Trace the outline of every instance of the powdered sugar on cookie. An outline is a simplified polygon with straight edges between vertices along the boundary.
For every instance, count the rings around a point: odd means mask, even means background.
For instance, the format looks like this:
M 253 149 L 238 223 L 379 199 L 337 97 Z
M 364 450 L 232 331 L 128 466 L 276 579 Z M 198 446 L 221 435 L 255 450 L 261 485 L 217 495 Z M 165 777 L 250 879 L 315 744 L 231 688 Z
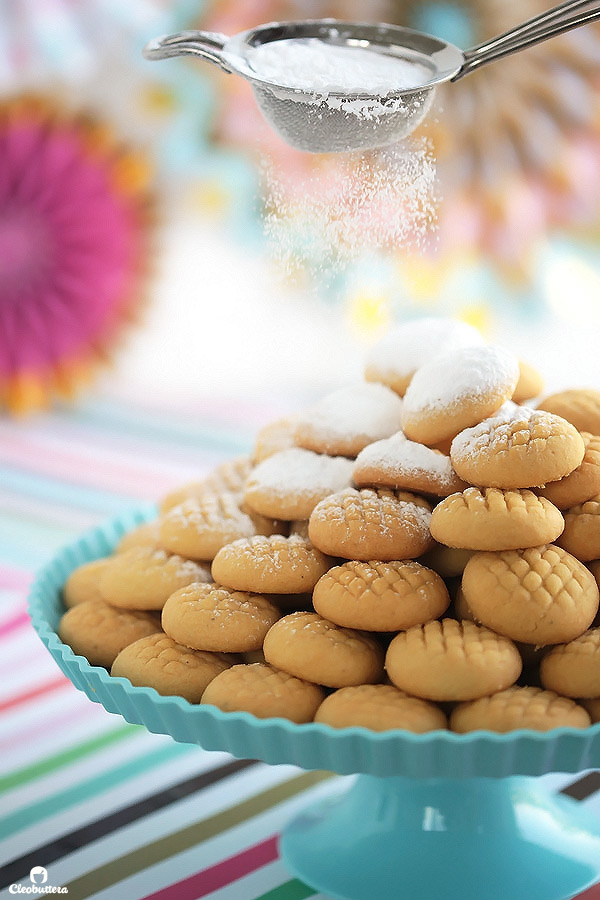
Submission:
M 299 415 L 295 435 L 296 445 L 321 453 L 345 456 L 355 456 L 369 443 L 387 437 L 401 429 L 402 401 L 392 390 L 380 384 L 370 384 L 365 382 L 341 388 L 326 396 L 312 408 Z
M 449 457 L 422 444 L 409 440 L 401 431 L 389 438 L 375 442 L 366 447 L 357 457 L 353 474 L 355 482 L 360 486 L 367 485 L 386 486 L 429 493 L 439 496 L 446 496 L 451 493 L 462 490 L 465 485 L 455 472 Z

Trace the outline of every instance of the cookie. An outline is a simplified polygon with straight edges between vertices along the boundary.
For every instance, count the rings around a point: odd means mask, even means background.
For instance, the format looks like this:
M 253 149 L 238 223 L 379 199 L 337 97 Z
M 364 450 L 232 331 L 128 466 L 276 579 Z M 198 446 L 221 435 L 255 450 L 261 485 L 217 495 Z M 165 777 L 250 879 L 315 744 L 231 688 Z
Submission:
M 582 699 L 581 704 L 588 713 L 592 723 L 596 723 L 600 722 L 600 698 L 596 698 L 592 699 Z
M 99 588 L 99 582 L 101 575 L 112 561 L 112 557 L 106 557 L 82 564 L 71 572 L 64 585 L 62 594 L 65 607 L 70 608 L 90 600 L 103 601 Z
M 435 358 L 448 352 L 466 347 L 484 345 L 483 335 L 470 325 L 450 318 L 436 317 L 424 317 L 399 324 L 391 329 L 373 345 L 366 358 L 365 376 L 367 381 L 383 383 L 403 397 L 415 372 L 423 365 Z
M 314 717 L 314 721 L 336 728 L 361 727 L 377 732 L 393 729 L 400 729 L 415 733 L 421 733 L 447 728 L 446 717 L 440 708 L 431 703 L 410 696 L 390 685 L 377 684 L 344 687 L 333 692 L 322 702 Z
M 259 718 L 281 717 L 299 724 L 312 721 L 315 713 L 325 696 L 323 688 L 292 676 L 263 663 L 235 665 L 225 670 L 210 682 L 202 697 L 202 703 L 213 705 L 226 712 L 247 712 Z
M 128 645 L 141 638 L 162 631 L 157 617 L 149 612 L 117 609 L 99 600 L 89 600 L 78 604 L 70 609 L 62 616 L 58 628 L 58 637 L 72 649 L 75 654 L 85 657 L 91 665 L 100 666 L 109 668 L 119 653 Z
M 279 608 L 263 595 L 228 590 L 217 584 L 203 583 L 194 583 L 176 591 L 168 598 L 163 609 L 161 618 L 163 630 L 174 640 L 191 648 L 209 651 L 238 653 L 260 649 L 267 631 L 280 617 Z
M 327 395 L 311 408 L 298 415 L 294 441 L 300 447 L 329 455 L 354 457 L 368 444 L 394 434 L 401 428 L 402 401 L 393 391 L 381 384 L 360 383 L 342 388 Z
M 548 411 L 567 420 L 579 430 L 600 436 L 600 391 L 591 389 L 570 389 L 550 395 L 542 400 L 538 405 L 539 409 Z
M 573 698 L 600 698 L 600 628 L 592 628 L 574 640 L 557 646 L 544 656 L 540 668 L 542 686 L 561 695 Z
M 563 643 L 574 639 L 587 630 L 597 613 L 599 600 L 598 587 L 592 574 L 581 562 L 559 546 L 551 544 L 523 550 L 475 553 L 466 565 L 462 578 L 462 588 L 468 605 L 477 621 L 515 641 L 540 645 Z
M 519 359 L 519 378 L 512 396 L 512 401 L 518 405 L 539 396 L 543 390 L 544 384 L 541 374 L 533 367 L 524 361 Z
M 402 416 L 402 429 L 408 438 L 418 442 L 431 445 L 453 436 L 465 429 L 475 425 L 498 410 L 512 395 L 518 380 L 519 372 L 518 361 L 513 354 L 496 347 L 485 346 L 468 348 L 446 354 L 424 364 L 414 375 L 404 397 Z
M 485 696 L 514 684 L 522 671 L 522 661 L 517 649 L 512 641 L 474 623 L 446 618 L 411 628 L 395 636 L 387 649 L 385 661 L 386 672 L 394 685 L 412 695 L 431 701 L 461 701 Z
M 224 545 L 241 538 L 250 537 L 258 533 L 256 521 L 240 508 L 240 494 L 224 493 L 206 493 L 201 497 L 187 500 L 169 510 L 161 518 L 159 534 L 162 545 L 168 552 L 178 554 L 187 558 L 210 562 Z M 278 527 L 275 522 L 265 520 L 263 524 L 267 533 L 273 533 Z
M 568 698 L 559 696 L 554 692 L 535 687 L 512 687 L 491 696 L 458 705 L 450 715 L 450 730 L 460 733 L 481 730 L 486 730 L 503 733 L 518 729 L 529 729 L 539 731 L 547 731 L 560 727 L 585 728 L 590 725 L 590 717 L 584 708 Z
M 585 445 L 579 432 L 567 421 L 548 412 L 523 410 L 522 417 L 508 421 L 501 417 L 489 419 L 458 434 L 452 442 L 450 455 L 453 466 L 458 475 L 470 484 L 511 490 L 538 487 L 567 476 L 582 463 L 585 452 Z
M 446 585 L 438 574 L 413 560 L 384 562 L 376 561 L 365 562 L 353 560 L 332 568 L 318 580 L 313 592 L 313 606 L 319 615 L 341 626 L 373 632 L 394 632 L 427 622 L 442 615 L 449 606 L 450 599 Z
M 318 580 L 330 567 L 331 561 L 308 541 L 297 535 L 287 537 L 272 535 L 238 540 L 221 548 L 212 563 L 212 575 L 215 581 L 231 589 L 259 593 L 291 594 L 311 591 Z
M 409 493 L 396 493 L 388 489 L 373 490 L 366 488 L 359 490 L 349 488 L 323 499 L 315 508 L 309 520 L 309 536 L 314 546 L 326 554 L 351 559 L 367 561 L 373 559 L 384 560 L 415 558 L 425 552 L 432 544 L 429 528 L 431 508 L 425 500 Z
M 453 579 L 462 575 L 467 562 L 475 551 L 447 547 L 436 542 L 419 560 L 425 566 L 432 569 L 446 579 Z
M 600 493 L 594 497 L 565 511 L 564 515 L 565 525 L 564 530 L 557 543 L 562 547 L 582 561 L 592 561 L 600 558 Z
M 225 492 L 241 494 L 246 480 L 252 468 L 253 463 L 249 456 L 242 456 L 229 460 L 225 460 L 214 469 L 203 479 L 187 483 L 166 495 L 160 503 L 160 513 L 165 513 L 171 508 L 189 499 L 201 498 L 207 493 L 212 494 Z
M 496 488 L 484 488 L 470 487 L 460 493 L 456 493 L 444 499 L 433 510 L 430 525 L 431 534 L 436 541 L 454 548 L 473 550 L 499 550 L 522 549 L 552 542 L 562 533 L 565 523 L 560 511 L 549 501 L 528 490 L 503 490 Z
M 119 553 L 140 546 L 151 547 L 155 549 L 161 549 L 161 545 L 159 537 L 159 520 L 157 519 L 150 522 L 143 523 L 127 532 L 120 540 L 115 548 L 115 552 Z
M 252 463 L 257 464 L 277 453 L 295 446 L 295 439 L 296 419 L 292 416 L 275 420 L 262 427 L 256 435 L 252 455 Z
M 260 514 L 282 520 L 307 520 L 317 503 L 330 494 L 350 486 L 352 482 L 353 462 L 345 457 L 334 457 L 295 447 L 271 455 L 253 469 L 245 485 L 244 498 L 247 505 Z
M 568 475 L 557 481 L 548 483 L 542 488 L 538 490 L 539 495 L 545 497 L 561 510 L 580 504 L 600 493 L 600 436 L 594 435 L 587 432 L 581 432 L 581 436 L 584 442 L 585 450 L 583 461 L 577 468 Z
M 297 612 L 285 616 L 273 625 L 265 637 L 263 648 L 266 661 L 276 668 L 309 682 L 335 688 L 378 682 L 383 676 L 383 651 L 374 638 L 351 629 L 342 628 L 314 613 L 306 612 Z
M 167 696 L 180 696 L 194 704 L 200 703 L 204 691 L 212 679 L 233 664 L 236 658 L 221 654 L 194 650 L 178 643 L 166 635 L 158 633 L 142 638 L 124 648 L 115 659 L 111 668 L 111 676 L 127 678 L 134 686 L 154 688 L 159 694 Z
M 355 462 L 353 472 L 353 480 L 357 486 L 387 487 L 443 497 L 463 489 L 467 486 L 455 473 L 449 457 L 436 450 L 410 440 L 400 431 L 389 438 L 370 444 L 359 453 Z
M 135 547 L 113 557 L 100 578 L 99 589 L 104 600 L 113 606 L 129 609 L 154 610 L 161 610 L 170 594 L 182 587 L 196 581 L 211 581 L 210 571 L 205 567 L 176 555 L 170 555 L 164 550 L 157 550 L 150 547 Z

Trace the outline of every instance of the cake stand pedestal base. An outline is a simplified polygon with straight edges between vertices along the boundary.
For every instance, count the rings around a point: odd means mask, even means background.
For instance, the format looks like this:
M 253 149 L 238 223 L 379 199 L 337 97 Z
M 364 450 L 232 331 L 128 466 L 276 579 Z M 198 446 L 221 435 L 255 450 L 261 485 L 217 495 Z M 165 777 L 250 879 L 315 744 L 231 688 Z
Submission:
M 360 774 L 347 792 L 315 804 L 288 824 L 280 841 L 281 856 L 292 873 L 309 885 L 331 897 L 346 900 L 544 900 L 567 900 L 600 880 L 600 821 L 575 800 L 549 792 L 540 779 L 526 777 L 449 779 L 441 778 L 419 780 L 397 776 L 384 778 Z

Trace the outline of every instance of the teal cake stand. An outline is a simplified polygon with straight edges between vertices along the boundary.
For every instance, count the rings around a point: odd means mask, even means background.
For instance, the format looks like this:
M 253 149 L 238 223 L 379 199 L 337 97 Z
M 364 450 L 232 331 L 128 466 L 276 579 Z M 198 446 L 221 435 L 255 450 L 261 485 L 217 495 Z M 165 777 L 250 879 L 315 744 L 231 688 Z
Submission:
M 600 820 L 571 798 L 553 793 L 539 776 L 551 772 L 577 772 L 600 767 L 600 724 L 584 730 L 562 728 L 546 733 L 523 730 L 504 735 L 481 731 L 462 736 L 442 731 L 419 736 L 398 730 L 378 734 L 359 728 L 337 730 L 320 724 L 296 725 L 284 719 L 261 720 L 244 713 L 224 713 L 213 707 L 192 705 L 179 697 L 161 697 L 154 689 L 133 687 L 125 678 L 112 678 L 105 669 L 93 666 L 60 641 L 56 632 L 62 611 L 61 590 L 68 574 L 78 565 L 110 553 L 122 535 L 156 513 L 145 508 L 88 533 L 62 551 L 38 574 L 31 591 L 29 609 L 34 628 L 66 676 L 92 700 L 153 732 L 171 735 L 174 740 L 230 752 L 235 756 L 356 776 L 334 781 L 330 797 L 309 807 L 286 826 L 279 843 L 283 860 L 293 874 L 327 896 L 347 900 L 556 900 L 573 897 L 600 880 Z

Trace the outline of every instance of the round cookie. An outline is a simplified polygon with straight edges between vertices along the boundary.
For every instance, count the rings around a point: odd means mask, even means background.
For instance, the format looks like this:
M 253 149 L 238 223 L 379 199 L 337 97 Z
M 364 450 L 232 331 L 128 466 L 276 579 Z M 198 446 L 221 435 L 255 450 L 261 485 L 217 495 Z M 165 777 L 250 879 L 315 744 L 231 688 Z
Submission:
M 584 708 L 570 699 L 536 687 L 512 687 L 491 696 L 458 705 L 450 715 L 450 730 L 460 733 L 481 730 L 486 730 L 503 733 L 520 729 L 529 729 L 539 731 L 547 731 L 560 727 L 585 728 L 590 725 L 590 717 Z
M 296 445 L 316 452 L 339 456 L 354 457 L 368 444 L 391 435 L 401 429 L 402 401 L 392 390 L 380 384 L 359 383 L 355 385 L 344 387 L 327 395 L 313 407 L 298 415 L 295 436 Z
M 211 561 L 222 546 L 240 538 L 251 537 L 257 533 L 256 522 L 240 508 L 240 495 L 231 493 L 207 493 L 200 497 L 187 500 L 172 508 L 162 516 L 160 527 L 160 541 L 167 551 L 195 560 Z M 277 530 L 274 524 L 270 531 L 267 522 L 267 534 Z
M 534 368 L 523 360 L 519 360 L 519 379 L 512 396 L 512 401 L 516 404 L 520 404 L 539 396 L 543 390 L 544 384 L 541 374 Z
M 62 593 L 64 605 L 69 608 L 90 600 L 103 601 L 99 588 L 99 581 L 102 574 L 112 562 L 112 557 L 105 557 L 82 564 L 72 571 L 65 582 Z
M 161 610 L 170 594 L 181 587 L 196 581 L 210 581 L 210 573 L 207 568 L 177 555 L 170 555 L 165 551 L 142 546 L 132 548 L 113 557 L 101 576 L 99 584 L 99 590 L 104 600 L 114 606 L 128 609 Z
M 449 579 L 455 578 L 462 575 L 467 562 L 473 554 L 473 551 L 448 547 L 437 542 L 418 560 L 425 566 L 432 569 L 444 578 Z
M 266 661 L 276 668 L 310 682 L 333 688 L 379 682 L 383 675 L 383 651 L 374 638 L 351 629 L 342 628 L 314 613 L 308 612 L 297 612 L 285 616 L 273 625 L 265 637 L 263 648 Z
M 374 344 L 367 356 L 365 373 L 366 381 L 383 383 L 400 395 L 404 395 L 414 374 L 421 366 L 435 358 L 450 351 L 473 346 L 481 346 L 484 342 L 482 335 L 474 328 L 466 323 L 445 317 L 424 317 L 396 325 Z
M 267 664 L 258 662 L 244 665 L 237 665 L 227 669 L 215 677 L 207 687 L 202 698 L 202 703 L 213 705 L 226 712 L 246 712 L 260 718 L 282 717 L 299 724 L 312 721 L 314 715 L 325 695 L 322 688 L 275 669 Z
M 85 657 L 91 665 L 101 666 L 109 668 L 118 654 L 128 645 L 141 638 L 161 631 L 160 624 L 156 616 L 144 611 L 118 609 L 99 600 L 89 600 L 78 604 L 67 611 L 61 618 L 58 629 L 58 636 L 64 643 L 70 646 L 74 653 Z
M 238 653 L 261 649 L 266 632 L 281 616 L 277 606 L 262 595 L 228 590 L 217 584 L 203 583 L 194 583 L 176 591 L 168 598 L 162 612 L 162 628 L 174 640 L 191 648 L 208 651 Z
M 257 464 L 277 453 L 295 446 L 294 438 L 296 426 L 296 419 L 292 416 L 275 420 L 262 427 L 256 434 L 252 456 L 253 463 Z
M 161 545 L 159 537 L 159 531 L 160 521 L 157 519 L 154 521 L 143 523 L 125 534 L 118 543 L 115 549 L 115 553 L 120 553 L 135 547 L 142 546 L 151 547 L 155 549 L 161 549 Z
M 600 557 L 600 493 L 594 497 L 565 511 L 564 515 L 565 523 L 564 530 L 557 543 L 580 560 L 586 562 L 595 560 Z
M 468 605 L 477 621 L 515 641 L 537 645 L 564 643 L 581 635 L 591 625 L 598 609 L 599 598 L 598 587 L 591 572 L 573 556 L 560 547 L 551 544 L 523 550 L 475 553 L 466 565 L 462 578 L 462 588 Z
M 446 585 L 438 574 L 413 560 L 383 562 L 374 560 L 368 562 L 352 560 L 330 569 L 317 583 L 313 592 L 313 605 L 317 613 L 337 625 L 366 631 L 383 632 L 394 632 L 427 622 L 442 615 L 449 606 L 450 599 Z
M 594 628 L 587 631 L 578 638 L 565 644 L 558 645 L 545 655 L 540 665 L 540 676 L 543 687 L 562 695 L 573 698 L 600 698 L 600 628 Z
M 548 411 L 565 419 L 575 426 L 578 430 L 600 435 L 600 391 L 591 389 L 570 389 L 550 395 L 542 400 L 538 405 L 539 409 Z
M 385 665 L 388 676 L 394 685 L 410 694 L 427 700 L 440 701 L 460 701 L 479 698 L 511 686 L 518 678 L 522 669 L 522 659 L 512 641 L 474 623 L 447 618 L 411 628 L 393 637 L 386 654 Z
M 247 480 L 244 492 L 244 499 L 247 505 L 262 515 L 284 520 L 307 520 L 317 503 L 330 494 L 350 486 L 352 482 L 353 462 L 345 457 L 334 457 L 295 447 L 271 455 L 255 467 Z
M 225 546 L 218 552 L 212 564 L 212 575 L 215 581 L 231 589 L 259 593 L 291 594 L 311 591 L 318 580 L 330 567 L 331 561 L 307 540 L 297 535 L 287 537 L 272 535 L 239 540 Z
M 360 452 L 354 464 L 353 479 L 356 485 L 394 488 L 444 497 L 454 492 L 463 490 L 466 485 L 455 473 L 449 457 L 436 450 L 410 440 L 400 431 L 389 438 L 374 442 Z
M 414 375 L 404 397 L 402 417 L 402 429 L 408 438 L 426 444 L 436 444 L 481 421 L 495 412 L 512 396 L 519 377 L 518 361 L 514 355 L 500 348 L 485 346 L 468 348 L 446 354 L 424 364 Z
M 409 493 L 396 493 L 386 489 L 373 490 L 365 488 L 360 490 L 350 488 L 325 498 L 316 506 L 309 520 L 309 536 L 314 545 L 324 553 L 345 558 L 368 561 L 372 559 L 385 560 L 415 558 L 425 552 L 432 544 L 429 528 L 431 508 L 425 500 Z
M 585 453 L 582 463 L 571 473 L 560 480 L 548 483 L 538 491 L 539 495 L 545 497 L 561 510 L 580 504 L 600 493 L 600 437 L 586 432 L 580 432 L 585 446 Z
M 455 470 L 462 479 L 473 485 L 511 489 L 518 489 L 539 487 L 568 475 L 581 464 L 585 453 L 585 445 L 579 432 L 566 420 L 547 412 L 524 410 L 522 417 L 507 420 L 502 417 L 492 417 L 471 428 L 466 429 L 456 436 L 452 442 L 450 456 Z
M 232 493 L 241 495 L 246 480 L 252 468 L 252 462 L 249 456 L 241 456 L 230 460 L 226 460 L 220 464 L 203 479 L 187 483 L 172 491 L 163 498 L 160 504 L 160 512 L 164 514 L 171 508 L 189 499 L 201 498 L 206 494 Z
M 326 697 L 315 714 L 314 721 L 336 728 L 361 727 L 380 732 L 392 729 L 401 729 L 416 733 L 424 733 L 434 730 L 447 728 L 446 717 L 440 708 L 431 703 L 408 695 L 391 685 L 380 684 L 366 685 L 343 687 Z
M 430 525 L 431 534 L 436 541 L 453 548 L 473 550 L 499 550 L 522 549 L 552 542 L 562 533 L 565 523 L 560 511 L 549 501 L 528 490 L 503 490 L 496 488 L 484 488 L 470 487 L 460 493 L 456 493 L 444 499 L 433 510 Z
M 157 633 L 140 639 L 124 648 L 115 659 L 111 668 L 111 676 L 127 678 L 134 686 L 154 688 L 159 694 L 166 696 L 180 696 L 194 704 L 200 703 L 203 693 L 210 681 L 221 672 L 233 665 L 235 659 L 224 654 L 193 650 L 176 642 L 165 634 Z
M 581 704 L 589 714 L 592 723 L 596 723 L 600 722 L 600 698 L 587 699 L 582 699 Z

